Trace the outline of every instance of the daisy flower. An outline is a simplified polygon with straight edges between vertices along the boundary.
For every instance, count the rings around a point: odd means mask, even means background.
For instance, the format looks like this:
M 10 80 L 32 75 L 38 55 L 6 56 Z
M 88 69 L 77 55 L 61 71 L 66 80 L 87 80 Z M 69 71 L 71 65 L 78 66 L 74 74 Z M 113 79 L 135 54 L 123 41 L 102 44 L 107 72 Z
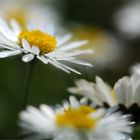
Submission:
M 68 88 L 68 91 L 75 94 L 79 94 L 83 96 L 88 97 L 93 103 L 93 105 L 97 105 L 101 106 L 105 103 L 106 103 L 110 106 L 114 106 L 120 104 L 124 105 L 127 108 L 131 107 L 134 104 L 140 105 L 140 75 L 136 74 L 133 74 L 131 77 L 125 76 L 118 80 L 115 84 L 114 88 L 112 88 L 99 77 L 96 77 L 96 83 L 85 81 L 87 80 L 82 79 L 75 82 L 76 85 L 77 86 Z
M 23 134 L 30 136 L 30 138 L 35 138 L 40 139 L 51 138 L 55 140 L 88 140 L 127 140 L 130 138 L 128 134 L 132 132 L 132 127 L 130 126 L 134 123 L 129 121 L 129 115 L 122 116 L 120 112 L 115 112 L 111 109 L 112 110 L 96 110 L 85 104 L 86 103 L 82 104 L 83 101 L 79 102 L 75 97 L 71 96 L 69 99 L 69 102 L 65 101 L 61 107 L 53 108 L 47 105 L 40 105 L 40 108 L 38 109 L 34 107 L 30 106 L 26 110 L 21 112 L 20 115 L 20 120 L 19 124 L 20 126 L 23 130 Z
M 48 64 L 49 63 L 58 68 L 68 73 L 73 72 L 80 74 L 80 72 L 79 72 L 65 64 L 62 62 L 67 62 L 88 66 L 93 66 L 91 64 L 80 60 L 76 59 L 76 55 L 77 56 L 85 54 L 89 54 L 93 51 L 89 49 L 87 50 L 78 50 L 79 47 L 88 43 L 89 42 L 85 40 L 72 42 L 67 42 L 71 39 L 72 35 L 71 34 L 67 34 L 63 36 L 56 36 L 54 30 L 53 26 L 49 26 L 45 29 L 39 28 L 33 27 L 35 26 L 30 26 L 23 30 L 15 20 L 10 20 L 12 21 L 8 23 L 3 20 L 5 19 L 0 18 L 0 58 L 4 58 L 16 55 L 23 54 L 22 59 L 25 62 L 29 62 L 36 58 L 43 62 L 44 64 Z
M 134 64 L 131 68 L 130 66 L 130 73 L 135 74 L 135 73 L 140 74 L 140 63 L 138 63 Z
M 95 83 L 91 82 L 88 81 L 84 79 L 76 80 L 75 83 L 75 87 L 70 87 L 69 86 L 68 91 L 71 93 L 84 96 L 85 97 L 86 97 L 92 101 L 93 106 L 101 106 L 105 103 L 106 103 L 110 106 L 112 106 L 116 105 L 116 100 L 114 98 L 114 94 L 113 90 L 110 85 L 109 85 L 102 80 L 101 78 L 96 76 L 95 81 L 96 81 Z
M 115 13 L 114 17 L 114 21 L 115 25 L 118 30 L 123 36 L 124 37 L 127 39 L 135 39 L 140 37 L 140 15 L 139 17 L 140 11 L 140 1 L 138 0 L 130 1 L 124 5 Z M 134 22 L 129 22 L 132 21 Z
M 111 67 L 114 65 L 114 61 L 122 56 L 123 52 L 122 46 L 120 41 L 112 34 L 111 33 L 104 30 L 96 26 L 90 26 L 83 24 L 81 24 L 76 26 L 71 29 L 75 36 L 73 37 L 76 39 L 88 39 L 89 41 L 89 43 L 88 44 L 81 47 L 81 49 L 89 48 L 90 49 L 94 49 L 95 53 L 96 52 L 93 56 L 93 54 L 85 56 L 82 56 L 83 59 L 86 60 L 90 61 L 91 63 L 96 64 L 96 68 L 103 69 L 101 68 Z
M 47 4 L 40 0 L 39 1 L 31 0 L 18 1 L 16 0 L 1 0 L 0 11 L 0 15 L 6 19 L 8 21 L 12 19 L 16 19 L 21 26 L 22 28 L 26 27 L 26 25 L 30 23 L 34 23 L 37 26 L 51 25 L 52 24 L 56 27 L 58 27 L 55 29 L 62 32 L 64 28 L 63 29 L 61 25 L 62 23 L 62 19 L 59 13 L 60 12 L 55 9 L 57 8 L 55 8 L 48 3 Z

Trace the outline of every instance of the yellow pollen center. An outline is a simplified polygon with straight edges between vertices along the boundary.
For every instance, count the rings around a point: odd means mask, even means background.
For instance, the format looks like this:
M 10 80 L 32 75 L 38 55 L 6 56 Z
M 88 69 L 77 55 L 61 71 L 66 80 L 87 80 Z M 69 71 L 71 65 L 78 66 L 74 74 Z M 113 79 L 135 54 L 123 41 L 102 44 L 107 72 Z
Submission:
M 45 33 L 39 30 L 34 30 L 30 31 L 26 30 L 23 30 L 19 35 L 18 37 L 20 46 L 21 44 L 22 39 L 26 39 L 30 45 L 31 46 L 35 46 L 39 48 L 40 49 L 40 53 L 46 54 L 47 53 L 54 51 L 56 47 L 57 42 L 55 37 Z
M 56 117 L 56 121 L 58 124 L 58 125 L 66 127 L 70 127 L 75 128 L 79 130 L 87 130 L 91 129 L 95 127 L 97 122 L 97 119 L 91 118 L 90 115 L 91 113 L 95 112 L 95 110 L 87 106 L 80 106 L 80 108 L 76 109 L 70 109 L 64 112 L 57 115 Z

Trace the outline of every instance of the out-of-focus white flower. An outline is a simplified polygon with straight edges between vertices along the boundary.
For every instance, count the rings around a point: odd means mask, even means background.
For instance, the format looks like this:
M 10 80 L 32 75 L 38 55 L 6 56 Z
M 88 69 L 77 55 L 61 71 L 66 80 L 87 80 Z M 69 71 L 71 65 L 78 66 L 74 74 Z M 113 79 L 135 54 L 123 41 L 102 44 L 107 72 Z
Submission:
M 125 76 L 117 81 L 115 84 L 114 88 L 112 88 L 101 79 L 102 78 L 96 77 L 96 83 L 89 82 L 83 79 L 75 81 L 76 87 L 72 87 L 68 88 L 68 91 L 72 93 L 81 95 L 85 97 L 87 97 L 92 101 L 94 106 L 98 106 L 97 105 L 101 106 L 105 103 L 106 103 L 110 106 L 115 106 L 121 104 L 128 108 L 135 103 L 138 103 L 136 104 L 140 105 L 140 75 L 136 74 L 135 74 L 130 77 Z
M 75 85 L 77 86 L 68 88 L 68 91 L 71 93 L 82 95 L 82 96 L 87 97 L 91 100 L 94 106 L 98 106 L 97 105 L 101 106 L 104 104 L 102 103 L 107 103 L 111 106 L 115 106 L 116 104 L 116 100 L 114 98 L 114 93 L 112 88 L 99 77 L 96 77 L 96 83 L 86 81 L 85 79 L 82 79 L 75 81 Z
M 82 58 L 88 60 L 92 63 L 100 68 L 107 67 L 110 65 L 112 66 L 114 63 L 114 61 L 118 59 L 121 55 L 123 51 L 122 50 L 121 44 L 112 34 L 101 29 L 95 26 L 79 25 L 78 25 L 72 29 L 75 35 L 75 39 L 88 39 L 90 41 L 88 45 L 83 46 L 81 49 L 83 48 L 83 49 L 87 48 L 94 49 L 95 53 L 96 52 L 93 56 L 92 54 L 87 56 L 83 56 Z
M 12 19 L 16 19 L 20 24 L 23 28 L 27 26 L 27 24 L 31 24 L 39 27 L 41 26 L 45 26 L 50 25 L 55 26 L 56 29 L 59 34 L 59 32 L 61 33 L 65 32 L 65 28 L 63 27 L 62 29 L 62 18 L 59 13 L 55 8 L 50 5 L 46 3 L 43 3 L 43 1 L 39 0 L 40 1 L 36 0 L 23 0 L 25 1 L 17 0 L 4 0 L 1 2 L 0 9 L 0 15 L 6 19 L 8 21 Z
M 9 57 L 14 55 L 23 54 L 22 60 L 25 62 L 29 62 L 36 58 L 40 60 L 45 64 L 49 63 L 58 68 L 68 73 L 73 72 L 80 74 L 79 72 L 65 64 L 62 62 L 68 62 L 76 64 L 88 66 L 92 66 L 91 64 L 77 59 L 75 57 L 83 54 L 89 54 L 93 52 L 94 51 L 88 50 L 78 50 L 79 47 L 88 43 L 88 41 L 83 41 L 67 42 L 71 39 L 72 35 L 71 34 L 67 34 L 63 36 L 57 36 L 56 37 L 54 28 L 47 26 L 46 29 L 40 29 L 30 26 L 23 30 L 16 21 L 12 20 L 10 23 L 6 23 L 4 19 L 0 18 L 0 45 L 1 49 L 0 54 L 0 58 L 4 58 Z
M 140 2 L 139 0 L 137 1 L 138 0 L 134 0 L 130 2 L 125 5 L 120 9 L 117 12 L 114 17 L 114 22 L 116 25 L 116 26 L 120 33 L 122 33 L 126 38 L 133 39 L 140 36 L 140 15 L 139 17 L 140 13 Z
M 139 74 L 140 76 L 140 63 L 137 63 L 133 65 L 130 69 L 130 73 L 134 74 L 135 73 Z
M 120 112 L 114 112 L 112 109 L 108 110 L 100 110 L 102 109 L 96 110 L 94 109 L 89 106 L 80 104 L 78 100 L 74 97 L 72 96 L 69 98 L 70 102 L 66 101 L 64 102 L 63 107 L 55 109 L 47 105 L 40 105 L 40 108 L 38 109 L 34 107 L 30 106 L 26 110 L 21 112 L 20 115 L 20 121 L 19 125 L 23 128 L 23 135 L 27 135 L 34 134 L 30 136 L 32 137 L 30 138 L 36 138 L 40 139 L 47 138 L 52 138 L 55 140 L 90 140 L 123 140 L 127 140 L 130 138 L 128 134 L 132 132 L 132 128 L 131 125 L 135 123 L 129 121 L 129 115 L 122 116 Z
M 123 104 L 127 107 L 129 107 L 133 104 L 135 103 L 139 105 L 140 105 L 140 75 L 136 74 L 133 74 L 131 77 L 125 76 L 122 78 L 118 80 L 118 83 L 117 81 L 114 87 L 114 90 L 116 98 L 119 104 Z

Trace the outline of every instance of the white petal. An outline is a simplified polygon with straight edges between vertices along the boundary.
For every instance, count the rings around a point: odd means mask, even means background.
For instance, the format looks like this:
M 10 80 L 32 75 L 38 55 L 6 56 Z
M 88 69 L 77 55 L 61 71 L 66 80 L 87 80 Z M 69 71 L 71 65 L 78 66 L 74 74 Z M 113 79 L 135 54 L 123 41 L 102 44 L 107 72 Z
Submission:
M 70 71 L 80 75 L 82 74 L 78 71 L 64 64 L 60 63 L 59 64 L 59 65 L 65 68 Z
M 70 57 L 82 55 L 85 54 L 83 55 L 90 54 L 94 53 L 94 51 L 90 49 L 86 49 L 88 50 L 80 50 L 69 53 L 66 54 L 67 57 Z
M 71 107 L 74 108 L 78 108 L 80 105 L 79 101 L 77 100 L 75 96 L 70 96 L 69 98 Z
M 66 100 L 63 101 L 63 106 L 65 110 L 68 110 L 70 107 L 70 105 L 68 101 Z
M 102 93 L 102 99 L 103 97 L 102 101 L 104 101 L 108 103 L 108 104 L 112 106 L 113 105 L 115 104 L 113 97 L 111 96 L 112 90 L 112 88 L 103 81 L 100 77 L 96 76 L 97 89 Z
M 65 61 L 77 64 L 86 66 L 91 67 L 93 67 L 93 65 L 87 62 L 80 60 L 75 59 L 77 60 L 72 59 L 74 60 L 67 60 Z M 65 60 L 66 59 L 63 60 L 64 62 Z
M 22 59 L 24 62 L 29 62 L 33 60 L 34 58 L 34 54 L 27 54 L 23 56 Z
M 23 39 L 22 40 L 22 44 L 23 48 L 28 52 L 31 52 L 31 48 L 30 45 L 27 40 Z
M 12 56 L 17 55 L 22 53 L 21 50 L 18 50 L 12 51 L 7 50 L 5 51 L 0 52 L 0 58 L 3 58 Z
M 12 50 L 14 50 L 18 48 L 20 48 L 16 46 L 19 46 L 14 42 L 5 37 L 0 31 L 0 47 Z
M 59 62 L 51 60 L 52 59 L 48 59 L 48 62 L 59 69 L 60 69 L 67 73 L 70 73 L 70 71 L 65 68 L 62 66 L 61 66 Z
M 44 115 L 44 116 L 48 118 L 48 116 L 50 120 L 51 118 L 51 120 L 55 118 L 55 116 L 54 112 L 51 107 L 47 106 L 49 105 L 42 104 L 41 106 L 40 104 L 40 109 Z
M 56 51 L 58 50 L 51 52 L 47 54 L 45 54 L 45 56 L 58 58 L 62 57 L 64 54 L 67 54 L 63 51 Z
M 71 39 L 72 35 L 73 34 L 68 34 L 64 35 L 64 37 L 58 40 L 58 45 L 57 43 L 58 47 L 62 45 Z
M 135 91 L 134 98 L 133 96 L 134 100 L 133 98 L 133 103 L 137 103 L 140 104 L 140 83 L 139 86 L 138 85 Z
M 82 97 L 84 98 L 80 99 L 80 104 L 84 105 L 88 105 L 88 98 L 86 97 Z
M 31 47 L 31 52 L 36 55 L 39 55 L 40 51 L 38 47 L 34 46 Z
M 60 50 L 66 51 L 74 49 L 87 44 L 89 42 L 85 40 L 83 41 L 77 41 L 70 43 L 66 44 L 65 46 L 59 47 L 59 51 Z
M 38 54 L 37 58 L 45 64 L 48 64 L 48 59 L 46 58 L 42 55 L 40 57 Z
M 81 73 L 78 71 L 66 65 L 59 62 L 54 59 L 55 60 L 49 60 L 51 59 L 47 60 L 50 61 L 60 67 L 61 70 L 63 67 L 63 71 L 67 72 L 66 71 L 68 72 L 66 73 L 70 73 L 70 71 L 80 75 Z
M 61 57 L 57 56 L 59 57 L 55 57 L 54 56 L 55 60 L 60 61 L 64 61 L 75 60 L 77 58 L 73 57 L 69 57 L 59 56 Z
M 19 24 L 14 20 L 11 20 L 10 22 L 11 28 L 12 26 L 13 31 L 18 38 L 19 33 L 21 32 L 21 28 Z
M 126 100 L 127 96 L 126 98 L 127 94 L 126 91 L 128 83 L 129 83 L 129 78 L 128 77 L 124 77 L 120 79 L 115 83 L 114 89 L 115 91 L 115 95 L 117 99 L 117 101 L 118 103 L 126 105 Z M 132 95 L 131 93 L 130 96 Z
M 13 31 L 12 33 L 12 31 L 6 22 L 1 16 L 0 18 L 0 30 L 4 36 L 10 40 L 14 40 L 13 41 L 17 40 L 17 37 L 16 39 Z

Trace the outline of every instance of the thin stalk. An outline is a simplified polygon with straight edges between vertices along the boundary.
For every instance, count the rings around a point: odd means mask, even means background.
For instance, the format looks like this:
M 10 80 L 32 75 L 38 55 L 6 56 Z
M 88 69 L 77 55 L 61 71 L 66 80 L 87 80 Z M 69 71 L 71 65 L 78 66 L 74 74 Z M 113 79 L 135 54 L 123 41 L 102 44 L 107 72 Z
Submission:
M 31 81 L 32 76 L 35 63 L 34 59 L 33 61 L 32 61 L 28 63 L 27 62 L 26 68 L 26 72 L 24 84 L 23 91 L 22 104 L 22 108 L 20 109 L 24 110 L 26 107 L 28 103 L 29 92 Z

